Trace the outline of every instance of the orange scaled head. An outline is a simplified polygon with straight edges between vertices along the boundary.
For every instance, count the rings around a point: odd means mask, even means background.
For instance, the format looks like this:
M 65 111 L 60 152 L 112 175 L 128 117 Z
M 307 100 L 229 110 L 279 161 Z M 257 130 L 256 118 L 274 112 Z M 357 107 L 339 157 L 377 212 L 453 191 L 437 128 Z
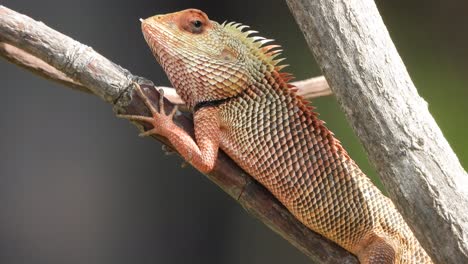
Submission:
M 178 93 L 187 104 L 193 107 L 198 103 L 228 98 L 236 95 L 247 88 L 249 75 L 245 68 L 245 54 L 248 53 L 241 40 L 227 30 L 225 25 L 221 25 L 214 21 L 211 21 L 205 13 L 196 9 L 188 9 L 183 11 L 162 15 L 152 16 L 142 21 L 142 29 L 144 36 L 154 55 L 165 71 Z

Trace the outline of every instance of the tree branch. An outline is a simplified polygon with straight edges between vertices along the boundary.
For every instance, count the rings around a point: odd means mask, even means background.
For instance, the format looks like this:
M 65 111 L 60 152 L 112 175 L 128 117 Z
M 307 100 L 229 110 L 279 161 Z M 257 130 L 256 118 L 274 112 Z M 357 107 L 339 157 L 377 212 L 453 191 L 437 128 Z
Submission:
M 3 55 L 12 46 L 19 49 L 19 54 L 10 60 L 46 77 L 81 90 L 86 90 L 100 97 L 114 106 L 115 111 L 132 114 L 149 114 L 138 96 L 134 96 L 132 82 L 138 81 L 154 103 L 158 102 L 159 94 L 155 90 L 151 82 L 143 78 L 135 76 L 126 70 L 108 60 L 88 47 L 28 17 L 0 5 L 0 40 L 9 45 L 2 45 Z M 224 153 L 220 153 L 214 171 L 208 174 L 207 177 L 240 203 L 246 210 L 283 237 L 317 263 L 357 263 L 356 258 L 335 244 L 315 233 L 303 225 L 263 187 L 246 174 Z M 191 133 L 193 126 L 191 120 L 184 115 L 178 115 L 174 120 L 187 131 Z M 166 108 L 173 108 L 173 104 L 166 102 Z M 169 144 L 164 138 L 156 138 L 166 144 Z M 52 74 L 53 70 L 49 66 L 58 70 L 58 74 Z M 34 61 L 32 66 L 24 61 Z M 26 58 L 21 63 L 20 57 Z M 43 61 L 45 65 L 35 59 Z M 141 130 L 141 125 L 137 124 Z
M 344 0 L 287 0 L 288 4 L 304 34 L 309 46 L 344 110 L 348 119 L 364 146 L 372 163 L 376 167 L 384 185 L 391 197 L 420 242 L 436 263 L 468 263 L 468 177 L 428 110 L 427 104 L 418 94 L 392 41 L 373 1 L 369 0 L 352 1 Z
M 74 89 L 78 90 L 83 92 L 90 93 L 90 90 L 78 82 L 73 80 L 55 68 L 50 65 L 46 63 L 42 60 L 28 53 L 21 49 L 6 43 L 0 42 L 0 56 L 4 57 L 7 60 L 21 67 L 31 71 L 36 74 L 47 79 L 55 81 Z

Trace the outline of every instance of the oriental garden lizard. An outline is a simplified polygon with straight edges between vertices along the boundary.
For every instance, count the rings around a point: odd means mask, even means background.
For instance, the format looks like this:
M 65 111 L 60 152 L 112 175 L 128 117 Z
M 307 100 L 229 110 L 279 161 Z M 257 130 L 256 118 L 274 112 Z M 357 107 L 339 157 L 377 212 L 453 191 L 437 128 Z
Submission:
M 152 113 L 152 117 L 127 115 L 120 116 L 134 121 L 147 122 L 154 126 L 142 135 L 156 134 L 167 138 L 180 155 L 201 172 L 206 173 L 213 169 L 220 148 L 242 168 L 265 187 L 299 220 L 309 228 L 333 241 L 358 257 L 361 263 L 369 264 L 386 263 L 432 263 L 391 201 L 377 189 L 349 156 L 340 143 L 317 116 L 307 102 L 297 95 L 294 87 L 288 83 L 292 75 L 282 72 L 279 46 L 268 44 L 271 40 L 252 35 L 258 32 L 245 30 L 247 26 L 234 23 L 219 24 L 210 20 L 201 10 L 190 9 L 179 12 L 155 16 L 142 20 L 142 32 L 152 52 L 165 71 L 177 92 L 193 113 L 195 139 L 174 123 L 172 119 L 175 111 L 165 114 L 162 105 L 156 109 L 137 84 L 136 91 Z

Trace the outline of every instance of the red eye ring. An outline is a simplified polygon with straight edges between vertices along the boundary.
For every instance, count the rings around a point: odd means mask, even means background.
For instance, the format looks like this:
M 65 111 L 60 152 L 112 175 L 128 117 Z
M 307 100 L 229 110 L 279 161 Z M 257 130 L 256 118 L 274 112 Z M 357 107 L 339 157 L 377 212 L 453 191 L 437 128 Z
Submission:
M 207 30 L 211 29 L 212 25 L 206 14 L 198 10 L 191 9 L 181 13 L 176 13 L 175 21 L 179 28 L 189 33 L 196 34 L 203 34 Z

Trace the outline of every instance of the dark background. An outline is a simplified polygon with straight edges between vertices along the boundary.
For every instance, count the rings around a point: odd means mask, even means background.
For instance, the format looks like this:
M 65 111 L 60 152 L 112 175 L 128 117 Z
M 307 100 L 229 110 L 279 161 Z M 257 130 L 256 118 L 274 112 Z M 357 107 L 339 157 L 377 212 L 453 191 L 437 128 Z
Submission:
M 70 90 L 35 76 L 2 60 L 0 66 L 1 91 L 0 118 L 0 263 L 142 263 L 310 263 L 301 253 L 249 215 L 217 187 L 191 168 L 182 169 L 180 158 L 165 156 L 158 143 L 137 137 L 137 130 L 127 122 L 115 118 L 110 107 L 95 97 Z M 139 0 L 129 1 L 107 0 L 1 0 L 1 4 L 39 20 L 87 45 L 136 74 L 147 77 L 162 85 L 170 85 L 166 77 L 151 55 L 142 37 L 138 18 L 193 7 L 206 11 L 211 19 L 221 22 L 225 20 L 243 22 L 283 45 L 290 69 L 299 79 L 321 75 L 284 1 L 171 1 Z M 420 93 L 429 103 L 430 109 L 464 166 L 468 167 L 468 124 L 467 120 L 468 70 L 467 1 L 439 0 L 390 1 L 378 0 L 377 4 L 393 39 Z M 360 145 L 347 124 L 333 97 L 313 100 L 322 117 L 365 171 L 375 180 L 375 173 L 370 167 Z

